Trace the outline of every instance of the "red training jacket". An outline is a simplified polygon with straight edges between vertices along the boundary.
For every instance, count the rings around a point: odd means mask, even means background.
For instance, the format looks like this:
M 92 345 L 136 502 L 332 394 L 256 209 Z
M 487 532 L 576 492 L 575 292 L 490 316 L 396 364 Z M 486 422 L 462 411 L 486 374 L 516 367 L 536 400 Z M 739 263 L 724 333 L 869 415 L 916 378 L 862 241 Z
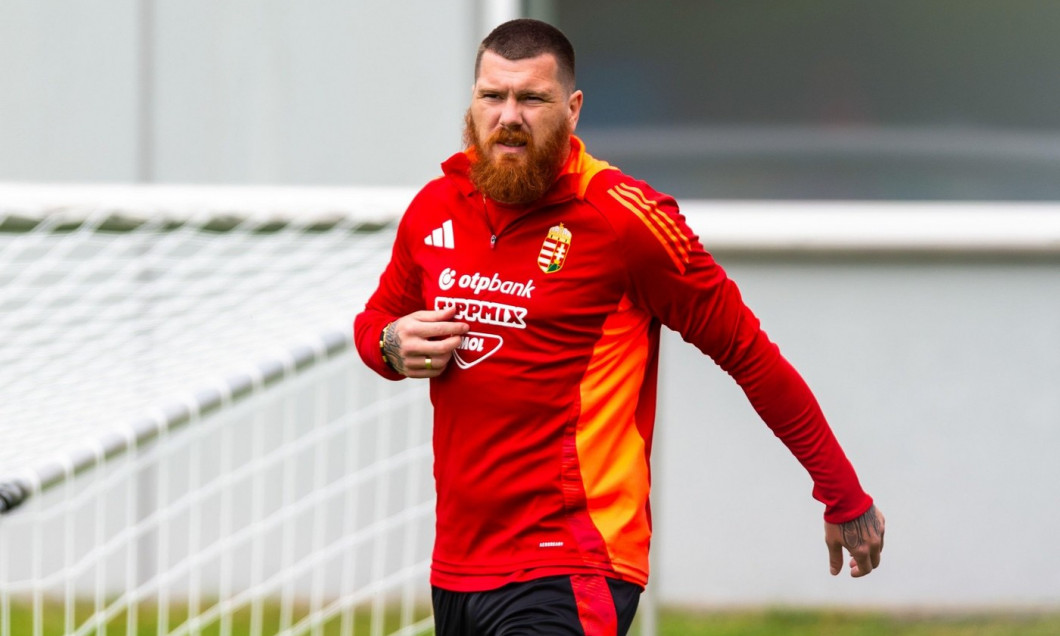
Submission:
M 391 320 L 421 309 L 459 308 L 455 319 L 471 325 L 448 369 L 429 386 L 433 405 L 437 524 L 431 584 L 454 591 L 477 591 L 552 574 L 598 573 L 644 585 L 648 578 L 650 455 L 655 409 L 660 323 L 669 326 L 713 359 L 738 382 L 761 417 L 806 468 L 814 481 L 813 496 L 826 505 L 825 520 L 837 523 L 855 518 L 872 506 L 807 385 L 766 336 L 734 285 L 689 229 L 672 198 L 588 155 L 579 139 L 572 136 L 572 152 L 553 188 L 531 206 L 511 207 L 485 200 L 468 179 L 470 155 L 459 152 L 443 164 L 444 175 L 423 187 L 400 222 L 391 259 L 377 289 L 355 321 L 355 341 L 363 361 L 385 378 L 401 379 L 384 364 L 379 347 L 380 333 Z

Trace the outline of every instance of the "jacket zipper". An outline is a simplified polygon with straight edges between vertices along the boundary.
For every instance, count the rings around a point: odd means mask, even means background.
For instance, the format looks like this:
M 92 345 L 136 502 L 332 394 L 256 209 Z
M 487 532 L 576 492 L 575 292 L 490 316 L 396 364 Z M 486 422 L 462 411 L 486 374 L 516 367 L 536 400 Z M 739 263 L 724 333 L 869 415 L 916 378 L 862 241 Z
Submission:
M 482 194 L 481 199 L 483 206 L 483 212 L 485 221 L 488 229 L 491 235 L 490 240 L 490 246 L 491 250 L 494 249 L 498 240 L 498 235 L 492 225 L 488 212 L 486 198 L 484 194 Z
M 495 230 L 490 219 L 487 207 L 486 195 L 480 194 L 483 207 L 483 213 L 485 222 L 490 233 L 490 248 L 494 250 L 499 239 L 500 233 Z M 504 229 L 506 231 L 521 222 L 537 210 L 523 213 L 506 226 Z M 552 207 L 550 205 L 544 207 Z

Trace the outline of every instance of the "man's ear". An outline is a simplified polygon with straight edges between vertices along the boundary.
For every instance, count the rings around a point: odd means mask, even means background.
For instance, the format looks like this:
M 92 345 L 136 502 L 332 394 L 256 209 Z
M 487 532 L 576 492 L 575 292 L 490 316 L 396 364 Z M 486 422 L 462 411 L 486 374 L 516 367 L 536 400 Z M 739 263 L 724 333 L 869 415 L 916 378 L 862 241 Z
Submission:
M 583 102 L 583 94 L 581 90 L 575 90 L 568 99 L 568 118 L 571 125 L 571 131 L 573 132 L 576 128 L 580 116 L 580 112 Z

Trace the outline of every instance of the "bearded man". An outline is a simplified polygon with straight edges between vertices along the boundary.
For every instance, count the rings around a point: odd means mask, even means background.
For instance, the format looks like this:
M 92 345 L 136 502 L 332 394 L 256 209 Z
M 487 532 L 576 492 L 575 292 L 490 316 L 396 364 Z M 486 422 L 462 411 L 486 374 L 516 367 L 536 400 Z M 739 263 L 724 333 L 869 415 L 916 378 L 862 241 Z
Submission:
M 627 633 L 648 575 L 650 458 L 655 407 L 660 325 L 666 324 L 713 359 L 738 382 L 763 420 L 807 469 L 814 482 L 814 497 L 824 504 L 825 532 L 832 574 L 840 572 L 844 546 L 850 553 L 851 574 L 862 577 L 880 564 L 885 519 L 865 492 L 805 382 L 767 337 L 732 282 L 688 228 L 673 199 L 590 155 L 575 133 L 584 97 L 575 87 L 574 49 L 562 32 L 540 21 L 520 19 L 498 26 L 479 46 L 471 104 L 465 119 L 465 150 L 443 162 L 443 176 L 427 184 L 412 201 L 398 228 L 392 256 L 377 289 L 355 321 L 355 343 L 366 364 L 387 379 L 429 378 L 433 406 L 437 525 L 431 572 L 436 631 L 441 636 L 527 634 L 612 636 Z

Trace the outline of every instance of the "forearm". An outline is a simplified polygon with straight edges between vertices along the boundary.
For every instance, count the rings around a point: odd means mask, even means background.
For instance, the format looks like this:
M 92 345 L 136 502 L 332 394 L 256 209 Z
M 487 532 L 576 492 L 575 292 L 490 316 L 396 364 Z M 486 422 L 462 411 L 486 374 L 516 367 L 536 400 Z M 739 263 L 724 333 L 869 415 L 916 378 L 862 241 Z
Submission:
M 814 484 L 813 497 L 826 505 L 825 520 L 832 523 L 842 523 L 858 517 L 872 506 L 872 498 L 863 491 L 854 469 L 831 429 L 816 399 L 799 373 L 770 344 L 772 361 L 762 365 L 753 378 L 737 378 L 756 412 L 810 474 Z

